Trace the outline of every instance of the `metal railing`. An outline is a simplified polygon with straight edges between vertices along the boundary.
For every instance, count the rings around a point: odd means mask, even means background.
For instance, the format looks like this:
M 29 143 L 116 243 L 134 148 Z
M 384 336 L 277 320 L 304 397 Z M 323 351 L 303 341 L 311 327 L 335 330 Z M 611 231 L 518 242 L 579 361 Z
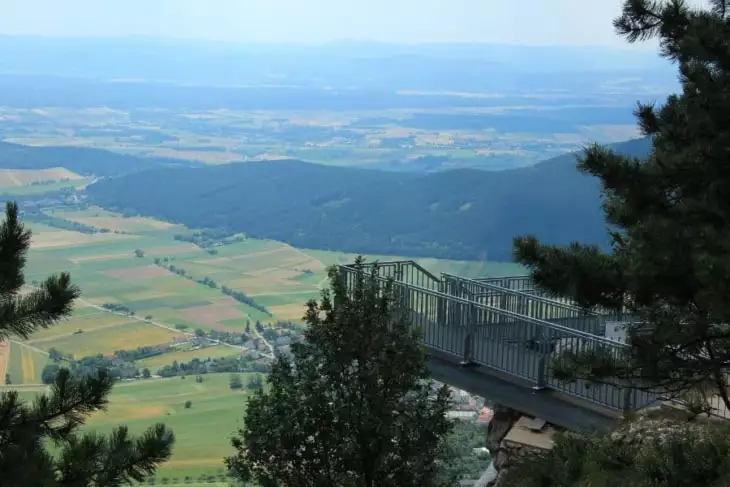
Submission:
M 605 335 L 605 321 L 614 317 L 586 310 L 563 301 L 557 301 L 540 295 L 498 286 L 482 280 L 465 278 L 444 273 L 442 277 L 445 293 L 459 297 L 463 297 L 477 302 L 541 320 L 548 321 L 574 329 L 598 335 Z
M 459 296 L 448 292 L 455 281 L 448 278 L 440 280 L 413 262 L 409 261 L 371 264 L 362 269 L 366 273 L 377 265 L 379 280 L 393 279 L 393 290 L 401 306 L 409 315 L 411 323 L 421 331 L 422 341 L 427 348 L 451 354 L 465 363 L 475 363 L 531 382 L 536 389 L 550 388 L 614 410 L 627 411 L 639 408 L 653 401 L 653 395 L 636 391 L 631 388 L 605 384 L 590 384 L 585 381 L 563 382 L 554 376 L 553 363 L 560 353 L 568 349 L 578 353 L 600 349 L 605 353 L 618 357 L 627 345 L 585 331 L 496 306 L 491 297 L 480 300 L 468 290 L 468 281 L 466 295 Z M 353 266 L 339 266 L 350 287 L 357 271 Z M 514 296 L 522 299 L 519 310 L 525 310 L 526 293 Z M 533 313 L 538 313 L 540 302 L 547 308 L 546 303 L 535 299 Z M 560 309 L 558 302 L 556 308 L 572 314 L 570 307 Z M 480 286 L 492 283 L 476 281 Z M 505 290 L 493 289 L 495 293 Z

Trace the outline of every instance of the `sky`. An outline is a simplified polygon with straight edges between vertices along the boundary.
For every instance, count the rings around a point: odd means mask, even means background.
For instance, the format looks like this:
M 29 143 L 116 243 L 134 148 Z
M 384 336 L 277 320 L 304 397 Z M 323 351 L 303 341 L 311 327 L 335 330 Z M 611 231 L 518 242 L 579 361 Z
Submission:
M 610 21 L 620 12 L 621 0 L 0 0 L 0 34 L 86 37 L 91 36 L 125 36 L 136 35 L 169 38 L 201 39 L 231 42 L 323 43 L 341 40 L 374 41 L 392 43 L 455 42 L 555 45 L 586 45 L 626 47 L 626 42 L 614 34 Z

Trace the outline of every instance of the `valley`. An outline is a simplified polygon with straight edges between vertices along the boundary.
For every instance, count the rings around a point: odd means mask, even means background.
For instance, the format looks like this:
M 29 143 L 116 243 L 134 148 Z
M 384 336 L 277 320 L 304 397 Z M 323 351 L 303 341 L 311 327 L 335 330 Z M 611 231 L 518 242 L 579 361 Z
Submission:
M 5 39 L 0 40 L 7 62 L 0 71 L 0 198 L 18 202 L 23 221 L 33 234 L 25 272 L 27 293 L 51 273 L 67 272 L 83 292 L 70 317 L 27 338 L 0 341 L 0 391 L 17 391 L 27 401 L 50 386 L 62 366 L 79 376 L 104 368 L 117 380 L 107 411 L 91 415 L 85 430 L 107 433 L 121 423 L 137 434 L 153 423 L 164 422 L 178 437 L 174 453 L 146 484 L 229 486 L 223 458 L 233 453 L 229 436 L 242 425 L 247 399 L 264 386 L 276 354 L 287 354 L 302 337 L 306 304 L 328 287 L 327 268 L 365 256 L 369 260 L 413 260 L 431 272 L 473 277 L 520 275 L 526 270 L 513 262 L 513 237 L 530 233 L 547 243 L 585 242 L 606 248 L 608 240 L 600 205 L 600 186 L 575 169 L 575 152 L 591 141 L 605 143 L 624 155 L 645 156 L 649 139 L 639 139 L 631 106 L 667 92 L 669 85 L 652 69 L 618 63 L 608 69 L 584 69 L 581 56 L 567 62 L 573 68 L 525 65 L 506 72 L 494 67 L 524 63 L 507 47 L 499 61 L 485 62 L 482 50 L 455 46 L 456 58 L 418 47 L 415 54 L 348 52 L 343 59 L 307 49 L 280 64 L 266 54 L 247 58 L 247 52 L 235 51 L 252 66 L 230 63 L 229 52 L 190 50 L 195 63 L 211 63 L 212 69 L 188 69 L 192 60 L 176 58 L 180 51 L 152 44 L 146 52 L 156 63 L 136 65 L 136 50 L 124 64 L 109 66 L 69 45 L 58 47 L 73 52 L 49 74 L 40 62 L 55 46 L 26 46 L 35 56 L 20 60 Z M 457 427 L 461 475 L 480 476 L 485 460 L 473 451 L 483 445 L 483 425 L 476 424 L 476 412 L 486 401 L 455 393 L 456 416 L 472 418 Z
M 108 413 L 93 415 L 88 427 L 104 432 L 122 420 L 135 432 L 158 420 L 173 427 L 182 447 L 174 452 L 173 458 L 160 469 L 156 480 L 209 482 L 221 480 L 224 455 L 231 453 L 226 436 L 241 419 L 251 379 L 268 371 L 275 350 L 284 351 L 300 337 L 306 300 L 317 298 L 326 283 L 327 266 L 353 261 L 355 254 L 322 250 L 299 249 L 281 242 L 249 238 L 239 234 L 226 239 L 148 217 L 126 217 L 99 207 L 74 208 L 69 205 L 26 214 L 26 221 L 33 234 L 26 277 L 29 288 L 50 273 L 66 271 L 83 291 L 70 318 L 25 340 L 13 339 L 0 347 L 0 365 L 6 383 L 0 389 L 17 389 L 28 399 L 41 390 L 59 364 L 82 369 L 90 364 L 103 364 L 120 377 Z M 521 274 L 519 266 L 507 263 L 422 258 L 417 261 L 433 272 L 448 272 L 472 276 Z M 243 390 L 229 388 L 231 373 L 242 376 Z M 402 256 L 372 255 L 368 259 L 389 260 L 406 258 Z

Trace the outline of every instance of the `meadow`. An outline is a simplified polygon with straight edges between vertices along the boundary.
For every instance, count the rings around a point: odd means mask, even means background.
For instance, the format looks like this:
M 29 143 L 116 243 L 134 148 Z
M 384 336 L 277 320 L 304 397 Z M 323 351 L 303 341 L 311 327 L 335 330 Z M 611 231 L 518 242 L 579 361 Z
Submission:
M 247 388 L 236 391 L 229 388 L 229 374 L 207 374 L 201 383 L 196 382 L 193 377 L 183 378 L 155 379 L 119 382 L 114 388 L 107 411 L 91 414 L 85 430 L 107 433 L 120 424 L 128 426 L 131 433 L 138 434 L 158 422 L 162 422 L 172 429 L 177 439 L 172 458 L 159 469 L 156 475 L 157 484 L 182 485 L 189 476 L 192 482 L 199 481 L 201 475 L 212 476 L 221 481 L 220 485 L 228 485 L 225 480 L 218 477 L 224 473 L 223 458 L 233 453 L 229 438 L 241 426 L 247 400 L 251 393 Z M 44 386 L 16 388 L 23 399 L 31 400 L 39 393 L 46 391 Z M 241 373 L 242 382 L 246 383 L 249 377 Z M 0 386 L 0 390 L 9 390 L 14 386 Z M 191 401 L 190 409 L 185 407 L 186 401 Z M 206 486 L 217 485 L 205 481 Z

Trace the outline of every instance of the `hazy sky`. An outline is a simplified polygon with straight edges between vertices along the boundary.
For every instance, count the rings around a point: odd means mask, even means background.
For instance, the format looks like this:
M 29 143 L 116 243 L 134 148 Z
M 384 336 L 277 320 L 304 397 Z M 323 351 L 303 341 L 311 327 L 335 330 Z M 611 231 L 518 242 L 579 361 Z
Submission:
M 610 21 L 620 10 L 621 0 L 0 0 L 0 33 L 76 36 L 106 36 L 137 35 L 249 42 L 297 42 L 316 43 L 345 39 L 391 42 L 486 42 L 532 44 L 578 44 L 626 46 L 625 42 L 614 35 Z

